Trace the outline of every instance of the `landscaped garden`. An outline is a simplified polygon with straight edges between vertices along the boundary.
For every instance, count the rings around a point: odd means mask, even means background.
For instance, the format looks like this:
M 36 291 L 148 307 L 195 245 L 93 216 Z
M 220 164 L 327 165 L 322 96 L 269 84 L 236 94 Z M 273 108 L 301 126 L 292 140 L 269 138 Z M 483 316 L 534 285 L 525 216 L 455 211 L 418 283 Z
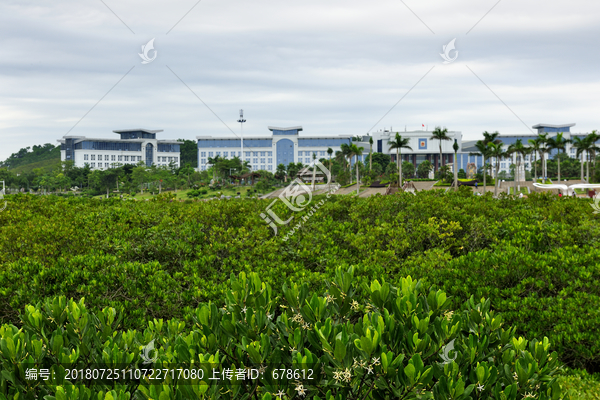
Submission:
M 313 203 L 326 200 L 298 232 L 283 242 L 286 226 L 280 226 L 277 237 L 260 216 L 272 200 L 227 200 L 185 203 L 162 197 L 146 202 L 21 195 L 9 196 L 7 209 L 0 214 L 0 359 L 0 399 L 35 398 L 125 399 L 250 398 L 391 399 L 395 398 L 478 399 L 566 398 L 597 399 L 600 364 L 600 227 L 589 200 L 532 193 L 528 198 L 477 196 L 464 192 L 429 191 L 358 199 L 354 196 L 313 196 Z M 264 379 L 213 384 L 205 379 L 151 381 L 118 381 L 72 386 L 59 373 L 54 381 L 32 383 L 25 379 L 26 365 L 62 372 L 58 365 L 141 365 L 144 346 L 152 342 L 158 357 L 152 365 L 194 365 L 206 375 L 214 368 L 265 367 L 268 372 Z M 316 373 L 314 381 L 297 377 L 275 378 L 269 368 L 275 365 Z M 279 200 L 272 209 L 282 220 L 303 218 L 308 210 L 294 213 Z

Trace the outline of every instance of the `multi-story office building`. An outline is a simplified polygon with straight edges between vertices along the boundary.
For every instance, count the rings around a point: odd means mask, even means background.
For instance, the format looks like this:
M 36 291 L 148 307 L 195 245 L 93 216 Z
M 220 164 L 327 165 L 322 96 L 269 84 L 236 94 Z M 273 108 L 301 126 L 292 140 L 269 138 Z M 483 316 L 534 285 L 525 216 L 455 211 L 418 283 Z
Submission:
M 431 139 L 432 131 L 425 130 L 411 131 L 405 131 L 398 132 L 403 139 L 409 138 L 408 146 L 412 149 L 401 149 L 401 159 L 412 163 L 416 167 L 422 162 L 427 160 L 433 164 L 436 172 L 440 165 L 440 160 L 439 141 Z M 391 155 L 392 162 L 396 162 L 396 149 L 390 149 L 389 142 L 395 139 L 396 132 L 390 128 L 374 132 L 370 135 L 373 137 L 373 153 L 377 152 Z M 453 164 L 454 152 L 453 147 L 455 139 L 459 147 L 459 153 L 462 146 L 462 135 L 460 131 L 450 131 L 446 134 L 452 139 L 448 141 L 441 141 L 443 165 Z M 368 155 L 369 150 L 369 136 L 363 136 L 359 146 L 364 148 Z
M 83 167 L 87 164 L 93 169 L 106 169 L 128 164 L 136 165 L 142 160 L 148 168 L 153 165 L 162 166 L 167 166 L 172 163 L 178 168 L 180 164 L 180 142 L 172 140 L 157 140 L 155 135 L 163 130 L 129 129 L 127 130 L 114 130 L 113 132 L 120 135 L 120 139 L 96 138 L 89 138 L 82 136 L 65 136 L 58 141 L 61 145 L 61 161 L 73 161 L 75 166 Z
M 310 164 L 314 153 L 317 159 L 328 158 L 327 149 L 332 148 L 334 152 L 340 149 L 342 143 L 351 144 L 351 135 L 321 136 L 314 136 L 299 134 L 304 129 L 300 126 L 287 128 L 267 127 L 271 133 L 263 136 L 244 137 L 243 156 L 241 146 L 241 139 L 235 135 L 223 136 L 197 136 L 198 148 L 198 162 L 199 170 L 205 170 L 210 167 L 208 159 L 218 156 L 228 159 L 236 157 L 249 162 L 252 170 L 263 170 L 274 172 L 279 164 L 286 166 L 290 163 L 302 162 L 304 164 Z
M 529 139 L 533 140 L 537 138 L 537 134 L 548 134 L 548 138 L 555 137 L 557 133 L 563 133 L 564 139 L 572 139 L 575 137 L 585 137 L 585 134 L 579 134 L 571 133 L 570 128 L 576 125 L 575 123 L 555 125 L 551 124 L 540 123 L 531 127 L 537 131 L 536 134 L 499 135 L 498 139 L 504 144 L 504 151 L 519 138 L 525 147 L 529 146 Z M 527 155 L 521 160 L 521 155 L 513 154 L 499 159 L 499 173 L 502 172 L 510 173 L 510 166 L 517 163 L 517 156 L 520 160 L 521 169 L 518 174 L 520 180 L 525 180 L 525 171 L 529 171 L 533 170 L 533 164 L 534 160 L 540 160 L 540 154 L 531 154 Z M 477 140 L 463 142 L 463 153 L 458 155 L 459 169 L 461 168 L 467 171 L 470 163 L 474 164 L 476 168 L 480 168 L 483 164 L 483 158 L 480 156 L 473 156 L 468 153 L 477 153 L 475 146 Z M 566 145 L 565 152 L 570 158 L 576 158 L 576 150 L 570 143 Z M 549 154 L 545 153 L 545 161 L 552 158 L 557 154 L 557 150 L 552 150 Z M 485 161 L 492 166 L 492 170 L 495 171 L 496 159 Z M 538 176 L 542 176 L 542 172 L 538 167 Z

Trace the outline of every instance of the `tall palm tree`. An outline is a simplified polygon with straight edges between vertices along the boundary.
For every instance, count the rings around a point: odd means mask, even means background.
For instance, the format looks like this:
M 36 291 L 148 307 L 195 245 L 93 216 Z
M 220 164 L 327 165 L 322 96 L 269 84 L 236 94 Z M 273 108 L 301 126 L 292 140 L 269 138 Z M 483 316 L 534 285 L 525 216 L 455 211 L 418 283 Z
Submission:
M 557 149 L 557 157 L 556 155 L 558 166 L 558 183 L 560 183 L 560 179 L 561 175 L 560 170 L 560 152 L 561 150 L 565 151 L 566 144 L 571 143 L 571 139 L 564 139 L 562 131 L 554 137 L 548 139 L 546 143 L 548 149 L 551 150 Z
M 548 138 L 548 133 L 538 133 L 538 137 L 535 140 L 539 142 L 540 146 L 540 148 L 538 151 L 540 155 L 541 165 L 542 170 L 543 182 L 544 184 L 547 177 L 547 169 L 545 163 L 545 153 L 548 152 L 546 145 Z
M 471 156 L 483 156 L 483 193 L 486 194 L 486 179 L 487 171 L 486 160 L 489 156 L 489 152 L 490 148 L 489 145 L 494 142 L 488 143 L 483 142 L 485 141 L 479 140 L 475 145 L 478 151 L 479 152 L 474 152 L 468 154 Z
M 497 139 L 499 135 L 499 133 L 498 131 L 491 133 L 484 131 L 483 134 L 484 138 L 483 141 L 485 144 L 494 143 L 498 143 L 502 140 Z
M 399 188 L 402 187 L 402 169 L 401 150 L 404 148 L 412 151 L 412 148 L 408 145 L 410 141 L 409 138 L 404 138 L 396 131 L 395 139 L 388 142 L 389 148 L 391 150 L 396 149 L 397 156 L 396 159 L 398 165 L 399 183 Z
M 369 139 L 370 150 L 369 153 L 370 161 L 369 170 L 372 171 L 372 148 L 374 141 L 372 136 L 370 136 Z
M 499 183 L 498 176 L 500 164 L 501 159 L 506 156 L 506 152 L 503 148 L 503 143 L 501 142 L 495 143 L 493 142 L 489 144 L 489 157 L 493 157 L 496 159 L 495 170 L 495 187 L 494 194 L 497 198 Z
M 520 169 L 521 159 L 524 159 L 525 155 L 529 152 L 529 148 L 524 146 L 521 139 L 517 139 L 515 143 L 510 145 L 507 150 L 507 154 L 516 154 L 516 164 L 514 180 L 514 190 L 515 196 L 517 193 L 517 188 L 518 176 Z
M 333 169 L 332 166 L 332 162 L 331 157 L 333 153 L 333 149 L 332 148 L 328 148 L 327 151 L 328 156 L 329 154 L 329 163 L 328 167 L 331 175 Z M 329 181 L 329 186 L 330 188 L 330 183 L 331 179 Z
M 593 172 L 596 171 L 596 156 L 597 152 L 600 152 L 600 146 L 597 145 L 597 143 L 600 139 L 600 135 L 598 135 L 596 130 L 593 130 L 586 138 L 589 142 L 589 154 L 590 152 L 594 161 L 593 166 Z M 588 178 L 588 183 L 589 181 L 589 165 L 587 174 Z
M 350 152 L 351 157 L 357 156 L 356 157 L 355 163 L 356 167 L 357 189 L 357 196 L 358 196 L 360 188 L 359 172 L 358 163 L 359 159 L 357 158 L 361 156 L 364 149 L 363 147 L 359 147 L 354 144 L 353 143 L 350 147 L 351 153 Z
M 457 174 L 458 170 L 457 153 L 459 149 L 459 146 L 456 139 L 454 139 L 453 149 L 454 151 L 453 169 L 454 175 L 454 188 L 456 192 L 458 189 L 458 176 Z
M 539 137 L 536 137 L 538 138 L 528 140 L 529 146 L 529 147 L 533 153 L 534 157 L 533 161 L 534 167 L 534 180 L 536 183 L 538 178 L 537 171 L 537 154 L 541 154 L 542 150 L 544 146 L 543 142 L 541 141 Z M 542 163 L 543 165 L 543 160 Z
M 433 131 L 430 140 L 438 140 L 439 142 L 440 160 L 440 166 L 444 165 L 443 164 L 442 149 L 442 141 L 450 141 L 451 139 L 448 135 L 448 131 L 446 128 L 436 127 Z
M 344 168 L 348 167 L 347 168 L 350 173 L 350 183 L 352 183 L 352 176 L 350 167 L 351 167 L 350 163 L 351 155 L 351 144 L 344 143 L 340 145 L 341 149 L 341 152 L 343 156 L 344 160 Z
M 580 177 L 581 181 L 584 181 L 584 162 L 583 155 L 587 150 L 589 146 L 587 140 L 586 142 L 586 137 L 581 138 L 581 137 L 574 136 L 572 139 L 572 143 L 573 147 L 577 149 L 576 152 L 576 157 L 580 159 Z

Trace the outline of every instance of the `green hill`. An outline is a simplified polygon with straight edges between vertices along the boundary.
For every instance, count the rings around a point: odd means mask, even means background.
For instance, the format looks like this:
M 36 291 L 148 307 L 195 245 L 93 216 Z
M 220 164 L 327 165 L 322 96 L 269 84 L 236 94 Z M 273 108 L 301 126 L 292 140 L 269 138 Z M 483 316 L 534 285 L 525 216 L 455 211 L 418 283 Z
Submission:
M 45 171 L 49 171 L 60 165 L 60 147 L 49 143 L 42 145 L 36 145 L 20 149 L 17 153 L 14 153 L 4 161 L 0 163 L 0 168 L 7 168 L 15 173 L 27 173 L 37 168 L 41 168 Z

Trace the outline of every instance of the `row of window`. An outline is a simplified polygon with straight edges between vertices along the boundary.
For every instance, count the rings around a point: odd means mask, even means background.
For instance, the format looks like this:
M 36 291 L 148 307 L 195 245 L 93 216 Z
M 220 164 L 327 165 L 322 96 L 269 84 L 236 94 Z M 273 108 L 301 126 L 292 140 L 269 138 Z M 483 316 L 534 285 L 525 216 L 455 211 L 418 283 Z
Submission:
M 105 155 L 104 156 L 104 161 L 114 161 L 125 162 L 134 161 L 132 162 L 139 161 L 143 161 L 141 156 Z M 84 161 L 96 161 L 96 156 L 98 161 L 102 161 L 103 155 L 97 155 L 93 154 L 89 155 L 84 153 Z M 158 156 L 158 162 L 178 162 L 178 157 L 174 157 Z
M 316 154 L 314 155 L 323 157 L 327 155 L 327 152 L 325 151 L 299 151 L 298 154 L 298 156 L 304 156 L 302 155 L 308 156 L 312 156 L 312 154 Z
M 235 157 L 237 152 L 233 151 L 230 152 L 226 151 L 222 152 L 219 151 L 215 152 L 200 152 L 201 157 L 207 157 L 219 156 L 227 158 L 231 155 L 231 157 Z M 246 157 L 254 156 L 255 157 L 259 156 L 263 157 L 267 156 L 272 157 L 272 151 L 256 151 L 252 152 L 248 151 L 249 152 L 244 152 Z M 237 157 L 241 157 L 241 153 L 239 150 L 237 153 Z
M 252 166 L 252 170 L 258 171 L 259 170 L 273 171 L 273 165 L 266 165 L 262 164 L 259 166 L 258 164 Z M 205 164 L 203 166 L 202 164 L 200 168 L 203 172 L 204 171 L 207 169 L 207 165 Z

